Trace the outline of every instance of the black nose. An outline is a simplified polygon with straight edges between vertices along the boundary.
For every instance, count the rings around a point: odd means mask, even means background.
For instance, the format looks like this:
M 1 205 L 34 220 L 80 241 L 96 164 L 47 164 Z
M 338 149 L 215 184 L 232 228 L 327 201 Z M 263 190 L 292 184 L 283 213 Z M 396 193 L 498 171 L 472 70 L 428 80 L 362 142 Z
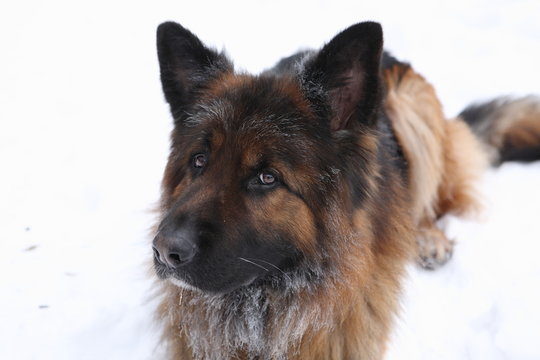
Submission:
M 170 268 L 175 269 L 190 262 L 194 257 L 198 250 L 195 240 L 191 232 L 186 230 L 178 230 L 173 232 L 168 231 L 158 233 L 153 242 L 153 246 L 154 256 L 156 260 Z

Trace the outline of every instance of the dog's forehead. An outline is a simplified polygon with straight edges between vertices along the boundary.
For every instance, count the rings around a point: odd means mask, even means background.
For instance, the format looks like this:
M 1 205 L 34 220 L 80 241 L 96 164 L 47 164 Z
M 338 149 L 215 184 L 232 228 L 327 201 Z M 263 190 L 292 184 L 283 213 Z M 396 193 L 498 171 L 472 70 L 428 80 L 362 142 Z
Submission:
M 204 138 L 211 151 L 215 151 L 226 154 L 230 157 L 237 157 L 243 166 L 250 168 L 259 166 L 263 163 L 267 165 L 277 162 L 286 163 L 294 162 L 295 158 L 302 153 L 302 145 L 309 141 L 309 136 L 302 130 L 301 119 L 282 116 L 275 114 L 253 114 L 249 116 L 238 117 L 228 114 L 222 114 L 218 119 L 208 120 L 204 126 Z M 291 125 L 292 122 L 298 122 L 295 126 Z
M 196 147 L 203 143 L 207 144 L 211 151 L 217 151 L 240 157 L 243 165 L 264 163 L 267 158 L 291 164 L 299 164 L 313 156 L 312 149 L 318 148 L 327 129 L 321 129 L 321 124 L 305 97 L 297 80 L 293 78 L 240 75 L 227 75 L 217 80 L 204 91 L 198 101 L 193 105 L 185 124 L 188 128 L 181 132 L 183 138 Z
M 288 133 L 295 133 L 311 123 L 312 111 L 300 88 L 298 81 L 291 77 L 275 77 L 228 74 L 221 77 L 211 84 L 196 107 L 199 121 L 221 122 L 224 128 L 231 131 L 260 131 L 264 132 L 281 130 Z

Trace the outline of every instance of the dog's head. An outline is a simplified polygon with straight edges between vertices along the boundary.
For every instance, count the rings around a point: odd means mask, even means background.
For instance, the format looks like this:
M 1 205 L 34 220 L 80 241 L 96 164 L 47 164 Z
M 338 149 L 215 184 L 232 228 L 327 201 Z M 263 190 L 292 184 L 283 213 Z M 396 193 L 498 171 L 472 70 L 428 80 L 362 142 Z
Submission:
M 153 243 L 156 273 L 162 278 L 168 278 L 177 284 L 213 293 L 225 293 L 257 281 L 283 276 L 314 259 L 322 260 L 325 247 L 333 246 L 328 239 L 329 225 L 328 216 L 334 201 L 341 202 L 340 208 L 351 213 L 366 194 L 366 185 L 362 181 L 362 171 L 374 150 L 372 144 L 359 144 L 359 138 L 373 130 L 380 98 L 379 64 L 382 48 L 382 31 L 377 23 L 359 23 L 340 33 L 317 53 L 312 53 L 288 71 L 275 71 L 256 76 L 235 73 L 231 62 L 223 55 L 208 48 L 192 33 L 175 23 L 164 23 L 158 28 L 157 43 L 163 89 L 174 119 L 171 150 L 163 181 L 160 223 Z

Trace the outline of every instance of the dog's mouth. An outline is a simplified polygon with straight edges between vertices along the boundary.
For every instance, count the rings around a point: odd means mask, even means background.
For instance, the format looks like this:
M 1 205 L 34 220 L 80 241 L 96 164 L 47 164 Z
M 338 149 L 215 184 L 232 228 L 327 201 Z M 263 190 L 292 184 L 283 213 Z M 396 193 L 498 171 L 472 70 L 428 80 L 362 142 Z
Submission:
M 284 279 L 289 279 L 289 271 L 295 268 L 301 257 L 299 252 L 289 245 L 266 247 L 262 246 L 213 248 L 208 245 L 197 247 L 196 251 L 190 252 L 191 247 L 177 245 L 168 247 L 161 242 L 168 239 L 156 236 L 153 247 L 154 253 L 154 269 L 157 276 L 162 280 L 167 281 L 183 289 L 196 289 L 207 294 L 225 294 L 241 288 L 262 282 L 274 287 L 282 284 Z
M 184 289 L 194 291 L 201 291 L 198 288 L 191 285 L 185 281 L 177 278 L 173 276 L 170 276 L 167 280 L 174 285 L 182 289 Z
M 200 291 L 199 288 L 191 284 L 187 277 L 188 276 L 181 277 L 173 270 L 156 261 L 154 265 L 155 272 L 159 279 L 164 280 L 162 281 L 167 281 L 180 288 L 188 290 L 196 291 Z
M 173 269 L 165 265 L 156 258 L 154 261 L 154 271 L 160 280 L 167 281 L 176 286 L 183 289 L 202 292 L 210 294 L 225 294 L 243 287 L 249 286 L 266 276 L 258 271 L 255 272 L 227 273 L 227 269 L 221 269 L 218 271 L 210 271 L 210 269 L 194 269 L 189 267 Z
M 204 291 L 195 286 L 191 285 L 186 281 L 178 278 L 174 276 L 170 276 L 167 280 L 174 285 L 182 289 L 193 291 L 204 292 Z M 219 292 L 212 291 L 209 293 L 218 294 L 222 294 L 234 291 L 238 289 L 250 286 L 260 280 L 259 277 L 254 276 L 240 285 L 231 289 L 228 291 L 217 291 Z

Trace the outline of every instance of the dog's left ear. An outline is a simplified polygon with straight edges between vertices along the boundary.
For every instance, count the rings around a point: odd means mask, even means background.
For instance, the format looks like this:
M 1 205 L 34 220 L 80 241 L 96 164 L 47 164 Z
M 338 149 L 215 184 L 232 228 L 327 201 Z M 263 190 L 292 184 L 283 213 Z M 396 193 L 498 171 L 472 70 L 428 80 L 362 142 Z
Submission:
M 380 24 L 373 22 L 364 22 L 352 26 L 337 35 L 316 54 L 312 59 L 308 60 L 301 75 L 301 81 L 307 96 L 310 100 L 326 109 L 324 116 L 329 118 L 332 131 L 354 127 L 358 121 L 371 126 L 376 120 L 376 111 L 379 105 L 381 89 L 380 78 L 380 62 L 383 46 L 383 36 Z
M 157 30 L 157 46 L 161 78 L 164 93 L 167 101 L 170 105 L 176 124 L 181 124 L 190 106 L 204 90 L 205 86 L 213 79 L 217 78 L 221 73 L 233 71 L 233 66 L 225 56 L 205 46 L 199 38 L 179 24 L 172 22 L 167 22 L 160 25 Z

